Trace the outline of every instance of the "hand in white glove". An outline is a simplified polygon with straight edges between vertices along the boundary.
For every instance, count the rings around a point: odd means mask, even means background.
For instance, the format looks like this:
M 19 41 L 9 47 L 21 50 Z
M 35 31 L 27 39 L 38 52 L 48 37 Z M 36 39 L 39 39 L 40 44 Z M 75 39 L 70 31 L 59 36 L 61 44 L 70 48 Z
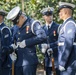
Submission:
M 12 61 L 15 61 L 17 58 L 17 56 L 15 52 L 14 51 L 11 55 L 10 53 L 10 57 Z
M 21 48 L 22 48 L 26 47 L 25 40 L 21 41 L 23 42 L 18 42 L 17 45 Z
M 41 44 L 41 49 L 42 53 L 45 53 L 48 47 L 48 44 L 44 43 L 45 44 Z
M 15 44 L 11 44 L 11 47 L 12 45 L 13 49 L 15 49 L 19 46 L 18 45 L 16 46 Z
M 60 71 L 64 71 L 65 69 L 63 66 L 59 65 L 59 69 Z
M 52 48 L 49 48 L 47 51 L 49 57 L 51 54 L 53 54 L 53 52 Z

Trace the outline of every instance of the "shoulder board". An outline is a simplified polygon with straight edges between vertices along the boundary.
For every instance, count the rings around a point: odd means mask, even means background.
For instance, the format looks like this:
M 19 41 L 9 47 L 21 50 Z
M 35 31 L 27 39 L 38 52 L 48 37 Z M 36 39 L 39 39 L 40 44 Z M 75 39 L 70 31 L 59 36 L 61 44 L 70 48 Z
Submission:
M 75 25 L 76 28 L 76 23 L 73 21 L 68 21 L 64 26 L 64 30 L 65 32 L 66 25 L 71 22 L 72 23 Z
M 6 28 L 9 30 L 9 31 L 11 35 L 11 30 L 6 26 L 4 26 L 1 30 L 1 34 L 2 32 L 2 30 Z
M 33 28 L 36 22 L 40 23 L 41 24 L 39 20 L 36 20 L 32 22 L 31 29 L 32 33 L 34 33 L 35 35 Z

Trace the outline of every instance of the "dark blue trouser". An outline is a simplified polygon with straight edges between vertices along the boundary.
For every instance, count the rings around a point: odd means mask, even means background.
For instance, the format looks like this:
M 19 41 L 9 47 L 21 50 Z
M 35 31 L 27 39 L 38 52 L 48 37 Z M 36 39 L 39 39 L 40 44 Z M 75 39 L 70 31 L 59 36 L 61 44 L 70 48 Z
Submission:
M 2 68 L 2 75 L 12 75 L 11 70 L 11 68 L 9 67 L 5 68 Z
M 15 68 L 15 75 L 36 75 L 36 73 L 37 65 L 24 65 L 26 66 L 16 67 Z
M 0 59 L 0 75 L 2 75 L 2 70 L 1 66 L 2 62 L 1 61 L 1 57 Z M 0 54 L 0 56 L 1 56 L 1 55 Z
M 52 67 L 47 67 L 45 68 L 46 70 L 46 75 L 52 75 Z M 60 75 L 60 71 L 56 68 L 56 75 Z
M 2 71 L 0 66 L 0 75 L 2 75 Z

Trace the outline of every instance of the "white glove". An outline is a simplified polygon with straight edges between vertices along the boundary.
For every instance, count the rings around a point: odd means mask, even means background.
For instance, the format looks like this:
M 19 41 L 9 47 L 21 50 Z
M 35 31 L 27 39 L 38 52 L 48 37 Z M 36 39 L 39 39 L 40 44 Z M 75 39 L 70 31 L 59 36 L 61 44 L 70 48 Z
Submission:
M 22 48 L 26 47 L 25 40 L 21 41 L 23 42 L 18 42 L 17 45 L 21 48 Z
M 53 52 L 52 48 L 49 48 L 47 51 L 48 55 L 51 56 L 49 55 L 53 54 Z
M 63 66 L 59 65 L 59 69 L 60 71 L 64 71 L 65 69 Z
M 41 49 L 42 53 L 45 53 L 48 47 L 48 44 L 44 43 L 45 44 L 41 44 Z
M 17 56 L 15 52 L 14 51 L 11 55 L 10 53 L 10 57 L 12 61 L 15 61 L 17 58 Z
M 11 44 L 11 47 L 12 45 L 13 49 L 15 49 L 19 46 L 18 45 L 16 46 L 15 44 Z

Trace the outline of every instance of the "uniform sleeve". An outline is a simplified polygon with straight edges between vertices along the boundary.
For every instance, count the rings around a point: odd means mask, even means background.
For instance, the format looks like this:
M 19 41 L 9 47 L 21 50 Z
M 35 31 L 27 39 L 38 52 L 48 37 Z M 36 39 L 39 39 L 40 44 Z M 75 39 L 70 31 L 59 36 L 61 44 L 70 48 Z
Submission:
M 8 47 L 11 43 L 11 32 L 9 28 L 7 27 L 3 27 L 1 30 L 1 43 L 2 47 L 1 45 L 2 50 L 2 54 L 1 54 L 3 62 L 5 60 L 7 56 L 6 57 L 7 53 L 7 49 Z
M 31 38 L 26 40 L 26 42 L 25 40 L 26 46 L 30 46 L 40 44 L 42 43 L 46 40 L 46 36 L 45 32 L 41 27 L 40 23 L 36 22 L 33 27 L 33 33 L 35 36 Z
M 11 43 L 11 31 L 8 27 L 4 27 L 1 29 L 2 39 L 2 45 L 5 46 L 9 46 Z
M 75 36 L 75 27 L 74 23 L 69 22 L 65 27 L 64 30 L 64 46 L 62 48 L 63 52 L 62 53 L 61 60 L 59 64 L 60 65 L 64 67 L 65 67 L 68 60 L 71 52 L 73 49 L 72 49 Z
M 58 41 L 52 43 L 50 43 L 50 47 L 54 49 L 58 47 Z

